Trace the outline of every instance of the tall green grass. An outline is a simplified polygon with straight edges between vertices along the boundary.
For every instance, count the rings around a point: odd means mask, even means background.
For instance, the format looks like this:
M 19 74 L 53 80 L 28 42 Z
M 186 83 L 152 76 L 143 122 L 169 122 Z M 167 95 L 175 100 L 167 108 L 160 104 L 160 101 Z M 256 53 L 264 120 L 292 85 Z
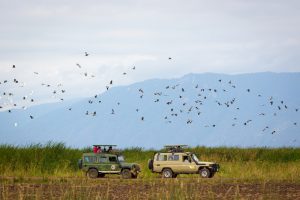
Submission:
M 215 148 L 201 147 L 187 149 L 187 151 L 196 153 L 201 160 L 206 161 L 213 161 L 218 162 L 221 166 L 221 171 L 216 175 L 219 176 L 233 178 L 241 177 L 244 178 L 261 178 L 300 179 L 300 148 L 245 148 L 247 149 L 237 148 L 219 147 Z M 83 152 L 89 152 L 93 149 L 89 148 L 79 149 L 67 147 L 64 143 L 56 143 L 50 142 L 44 145 L 40 144 L 35 144 L 24 146 L 0 145 L 0 176 L 59 176 L 63 177 L 68 176 L 85 176 L 77 167 L 77 162 L 81 157 Z M 155 177 L 156 175 L 151 173 L 147 168 L 147 162 L 158 150 L 146 150 L 137 147 L 135 148 L 128 148 L 122 150 L 127 162 L 134 162 L 140 164 L 142 168 L 142 172 L 140 177 Z
M 55 143 L 49 142 L 45 145 L 39 144 L 34 144 L 26 146 L 22 146 L 0 145 L 0 175 L 17 175 L 21 174 L 36 175 L 38 176 L 43 175 L 47 175 L 68 172 L 77 170 L 77 160 L 81 157 L 83 150 L 68 148 L 62 143 Z

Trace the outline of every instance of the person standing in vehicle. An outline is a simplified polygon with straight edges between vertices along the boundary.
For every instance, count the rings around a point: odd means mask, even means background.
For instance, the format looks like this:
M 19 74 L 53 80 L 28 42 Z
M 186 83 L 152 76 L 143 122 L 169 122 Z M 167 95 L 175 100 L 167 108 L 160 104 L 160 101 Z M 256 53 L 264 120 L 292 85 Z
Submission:
M 97 153 L 101 153 L 102 152 L 101 145 L 99 148 L 98 146 Z
M 98 151 L 99 147 L 95 145 L 94 144 L 93 151 L 94 153 L 98 153 Z

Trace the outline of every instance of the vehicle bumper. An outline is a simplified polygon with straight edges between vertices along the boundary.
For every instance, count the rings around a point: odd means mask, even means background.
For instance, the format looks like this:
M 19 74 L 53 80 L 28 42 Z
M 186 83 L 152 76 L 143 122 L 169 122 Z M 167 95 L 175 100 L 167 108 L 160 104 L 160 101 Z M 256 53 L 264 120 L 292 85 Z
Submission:
M 213 164 L 209 167 L 211 167 L 211 171 L 214 172 L 218 172 L 220 168 L 219 164 Z

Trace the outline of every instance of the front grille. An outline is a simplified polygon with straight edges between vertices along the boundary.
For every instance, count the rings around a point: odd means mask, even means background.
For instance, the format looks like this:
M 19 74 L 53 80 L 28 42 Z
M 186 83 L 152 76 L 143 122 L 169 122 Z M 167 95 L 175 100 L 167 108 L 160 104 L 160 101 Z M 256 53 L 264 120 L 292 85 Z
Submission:
M 141 171 L 139 166 L 138 165 L 134 165 L 133 168 L 134 171 L 139 172 Z
M 211 166 L 214 172 L 215 171 L 216 172 L 217 170 L 218 172 L 220 167 L 219 164 L 212 164 Z

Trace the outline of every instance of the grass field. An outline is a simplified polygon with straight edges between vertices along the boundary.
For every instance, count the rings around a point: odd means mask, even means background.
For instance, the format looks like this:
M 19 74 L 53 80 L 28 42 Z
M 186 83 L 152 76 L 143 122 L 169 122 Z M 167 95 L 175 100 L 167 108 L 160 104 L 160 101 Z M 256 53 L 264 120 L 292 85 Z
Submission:
M 300 198 L 300 148 L 278 148 L 274 149 L 262 148 L 250 148 L 246 149 L 221 147 L 217 148 L 196 147 L 188 150 L 197 154 L 202 160 L 219 162 L 221 169 L 213 179 L 202 179 L 197 175 L 181 175 L 175 179 L 169 180 L 161 179 L 159 174 L 152 174 L 147 168 L 147 162 L 153 155 L 156 150 L 145 150 L 141 148 L 131 148 L 122 150 L 127 162 L 138 162 L 142 168 L 142 172 L 137 180 L 122 180 L 118 175 L 111 175 L 103 179 L 89 180 L 77 167 L 77 161 L 83 152 L 88 152 L 92 149 L 74 149 L 66 147 L 63 143 L 49 143 L 45 145 L 38 144 L 21 147 L 6 145 L 0 145 L 0 199 L 120 199 L 172 199 L 197 199 L 203 197 L 207 197 L 211 199 L 290 199 Z

